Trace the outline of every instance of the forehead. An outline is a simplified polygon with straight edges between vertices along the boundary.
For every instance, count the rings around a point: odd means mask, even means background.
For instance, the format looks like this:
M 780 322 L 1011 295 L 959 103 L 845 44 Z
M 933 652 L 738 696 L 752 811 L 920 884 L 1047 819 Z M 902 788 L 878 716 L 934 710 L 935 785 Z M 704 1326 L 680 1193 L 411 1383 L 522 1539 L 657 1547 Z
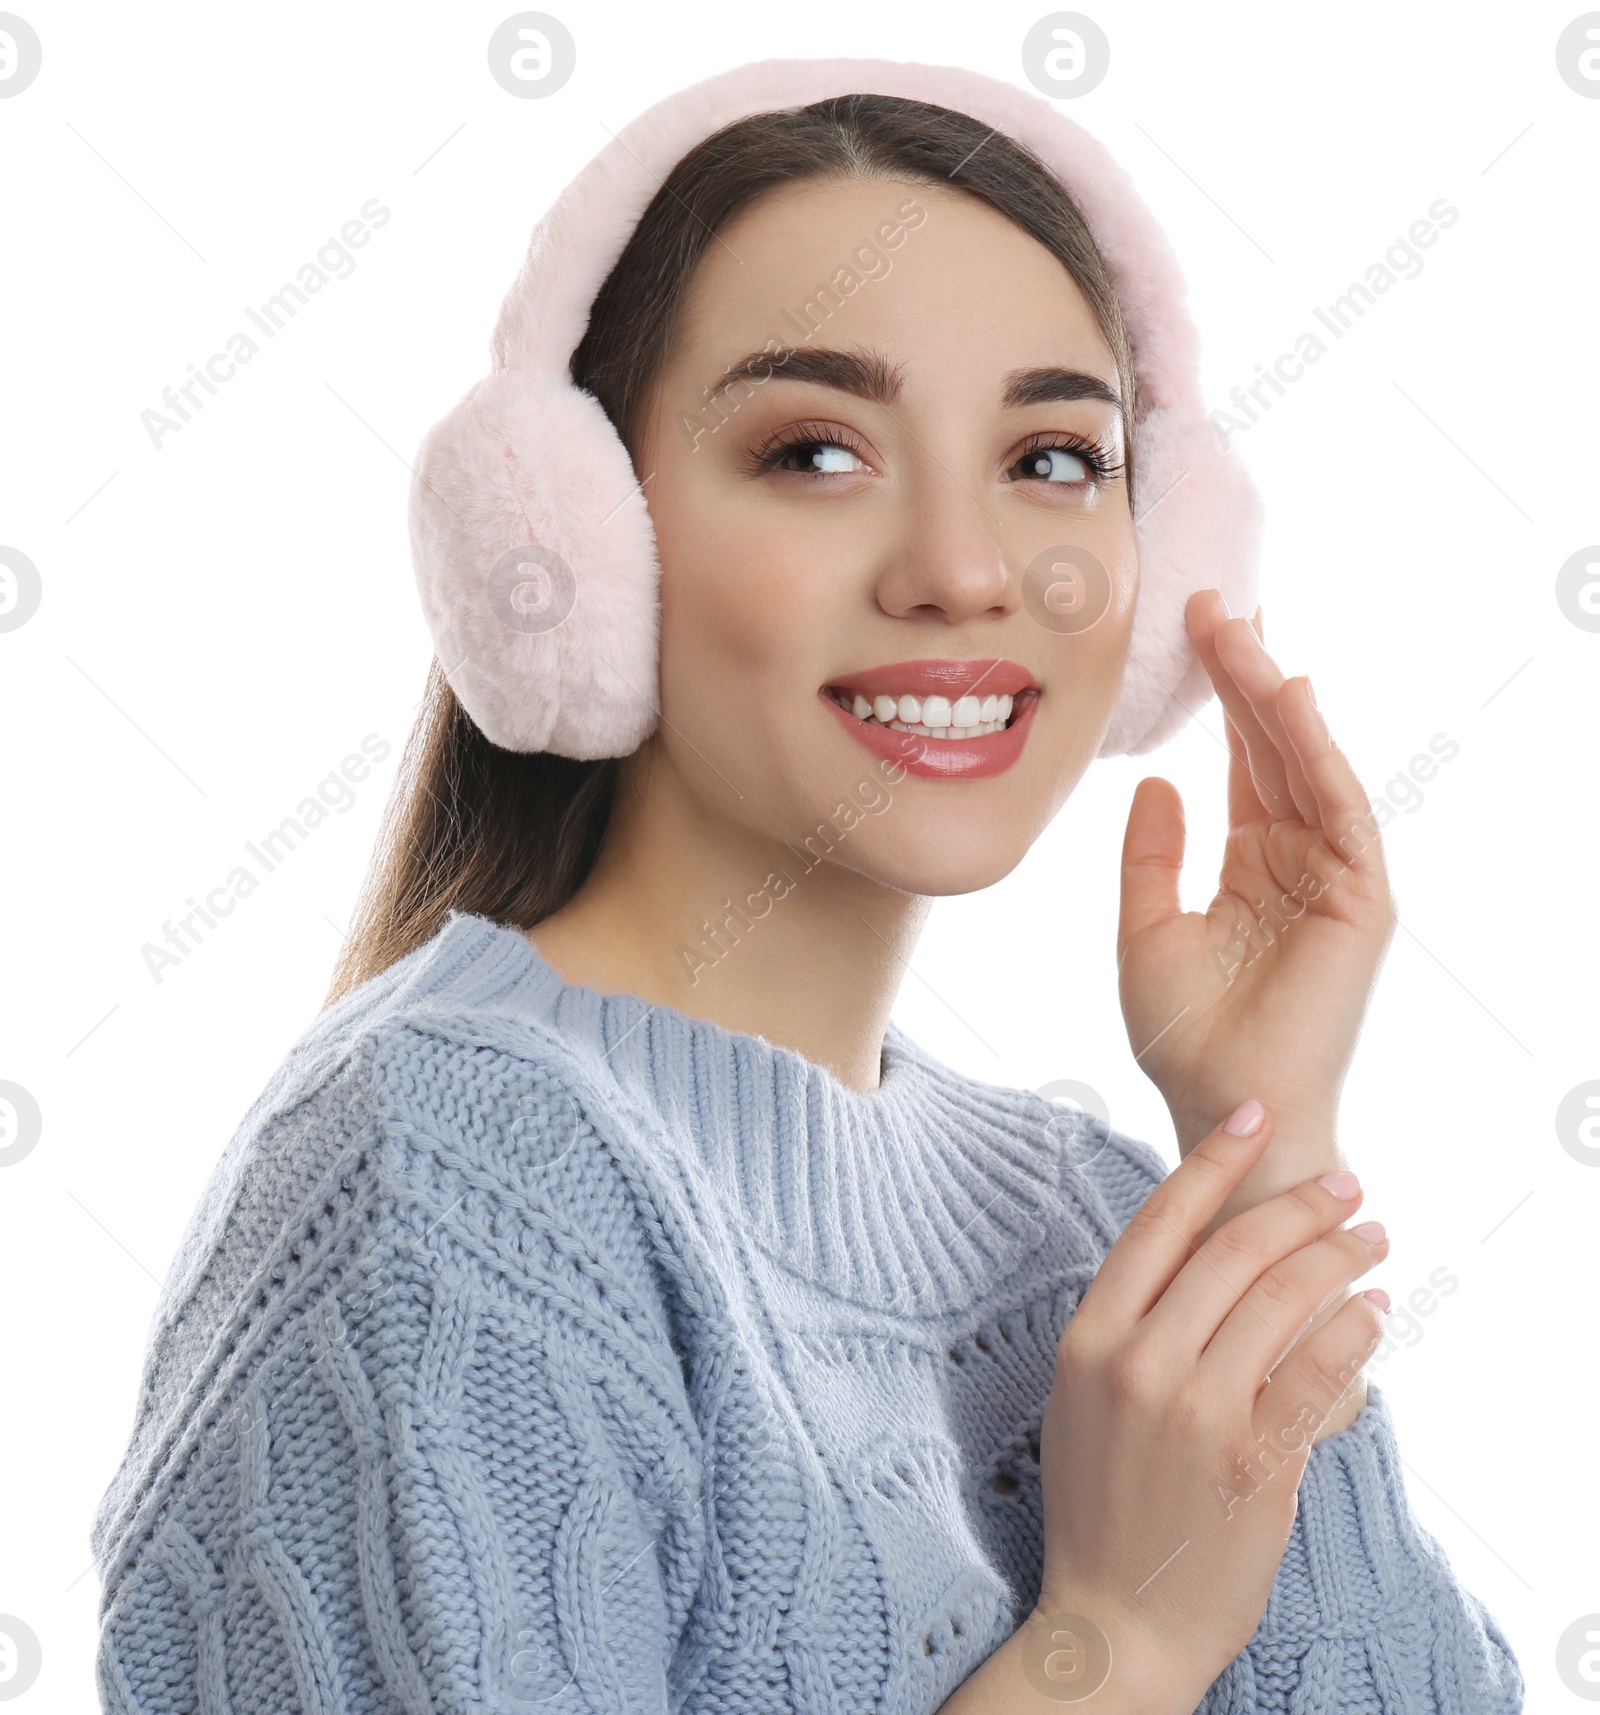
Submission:
M 680 307 L 672 364 L 697 371 L 733 360 L 772 337 L 784 344 L 874 345 L 905 366 L 908 387 L 937 368 L 942 375 L 979 377 L 1027 363 L 1070 363 L 1116 384 L 1115 363 L 1086 298 L 1061 260 L 988 202 L 951 187 L 893 179 L 803 182 L 768 192 L 729 222 L 704 251 Z

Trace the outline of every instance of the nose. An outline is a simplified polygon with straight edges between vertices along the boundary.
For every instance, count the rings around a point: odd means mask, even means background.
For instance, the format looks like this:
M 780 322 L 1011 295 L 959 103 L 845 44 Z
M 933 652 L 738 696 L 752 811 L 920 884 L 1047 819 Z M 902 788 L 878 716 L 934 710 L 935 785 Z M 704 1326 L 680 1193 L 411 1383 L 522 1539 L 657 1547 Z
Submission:
M 1002 618 L 1017 611 L 1021 604 L 1021 577 L 1007 569 L 999 517 L 980 495 L 947 471 L 936 467 L 928 477 L 908 486 L 898 527 L 886 550 L 875 593 L 881 609 L 892 617 L 937 619 L 955 627 L 984 616 Z

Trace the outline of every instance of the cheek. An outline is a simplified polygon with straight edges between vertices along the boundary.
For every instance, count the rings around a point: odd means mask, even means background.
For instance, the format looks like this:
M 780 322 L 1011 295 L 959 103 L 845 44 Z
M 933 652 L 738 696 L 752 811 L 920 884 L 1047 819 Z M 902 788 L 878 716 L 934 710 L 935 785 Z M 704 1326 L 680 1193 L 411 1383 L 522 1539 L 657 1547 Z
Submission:
M 828 585 L 819 572 L 817 557 L 804 552 L 794 532 L 780 533 L 764 522 L 730 518 L 726 507 L 707 512 L 698 525 L 680 513 L 657 535 L 662 567 L 661 602 L 663 696 L 686 688 L 691 674 L 702 688 L 723 697 L 732 689 L 760 699 L 803 681 L 807 672 L 827 669 L 807 667 L 808 644 L 830 633 Z
M 1104 531 L 1091 545 L 1106 574 L 1100 597 L 1104 610 L 1095 625 L 1077 641 L 1083 645 L 1080 663 L 1099 680 L 1120 677 L 1130 642 L 1139 588 L 1137 543 L 1131 519 L 1124 518 Z
M 1106 622 L 1112 635 L 1128 631 L 1131 625 L 1138 586 L 1138 546 L 1136 529 L 1130 516 L 1125 509 L 1101 521 L 1086 537 L 1088 545 L 1104 567 L 1105 577 Z
M 1049 663 L 1057 703 L 1099 698 L 1122 674 L 1131 638 L 1139 587 L 1137 547 L 1130 520 L 1124 529 L 1114 527 L 1081 534 L 1070 543 L 1079 556 L 1053 560 L 1047 550 L 1023 573 L 1021 613 L 1041 650 L 1035 658 Z
M 730 692 L 751 693 L 765 681 L 784 654 L 783 597 L 745 565 L 741 576 L 736 562 L 708 555 L 663 571 L 661 601 L 661 666 L 664 698 L 691 685 L 703 693 L 705 702 L 725 700 Z

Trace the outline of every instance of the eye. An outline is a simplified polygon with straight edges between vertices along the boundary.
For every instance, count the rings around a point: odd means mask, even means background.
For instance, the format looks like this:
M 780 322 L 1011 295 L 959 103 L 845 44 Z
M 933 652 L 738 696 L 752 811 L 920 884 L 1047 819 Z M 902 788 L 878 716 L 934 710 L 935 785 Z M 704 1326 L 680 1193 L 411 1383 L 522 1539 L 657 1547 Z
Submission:
M 1007 480 L 1018 480 L 1012 473 L 1020 472 L 1025 480 L 1041 480 L 1052 486 L 1085 486 L 1108 483 L 1116 478 L 1123 468 L 1113 443 L 1088 441 L 1074 436 L 1042 434 L 1033 438 L 1007 472 Z
M 866 467 L 865 455 L 849 434 L 833 425 L 805 423 L 780 431 L 771 439 L 752 451 L 746 467 L 753 474 L 775 471 L 806 476 L 853 474 Z

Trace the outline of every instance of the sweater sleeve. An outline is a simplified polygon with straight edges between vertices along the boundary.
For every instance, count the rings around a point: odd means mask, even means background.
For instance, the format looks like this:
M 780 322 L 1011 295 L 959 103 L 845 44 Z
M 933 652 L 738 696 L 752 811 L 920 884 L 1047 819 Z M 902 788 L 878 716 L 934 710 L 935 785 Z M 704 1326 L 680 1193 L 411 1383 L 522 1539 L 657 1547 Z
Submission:
M 1410 1506 L 1389 1402 L 1369 1375 L 1366 1403 L 1351 1424 L 1313 1446 L 1302 1477 L 1295 1520 L 1261 1621 L 1249 1644 L 1210 1688 L 1196 1715 L 1355 1715 L 1516 1715 L 1523 1709 L 1524 1679 L 1506 1636 L 1482 1603 L 1459 1584 L 1439 1543 L 1416 1519 Z M 1153 1146 L 1099 1123 L 1092 1146 L 1113 1228 L 1119 1232 L 1169 1169 Z
M 1258 1711 L 1294 1710 L 1297 1715 L 1343 1715 L 1360 1709 L 1378 1715 L 1515 1715 L 1523 1709 L 1524 1679 L 1504 1632 L 1482 1603 L 1458 1583 L 1440 1545 L 1410 1511 L 1389 1403 L 1381 1388 L 1368 1378 L 1367 1402 L 1351 1424 L 1313 1447 L 1300 1485 L 1296 1520 L 1255 1637 L 1213 1685 L 1200 1707 L 1200 1715 L 1252 1715 Z
M 627 1206 L 604 1148 L 558 1086 L 532 1078 L 503 1127 L 458 1108 L 459 1137 L 432 1136 L 389 1105 L 371 1063 L 363 1074 L 336 1079 L 292 1116 L 304 1155 L 314 1161 L 331 1134 L 349 1139 L 290 1220 L 260 1250 L 232 1306 L 217 1312 L 212 1350 L 168 1391 L 183 1400 L 105 1549 L 98 1676 L 103 1709 L 122 1715 L 440 1715 L 537 1706 L 572 1715 L 660 1709 L 700 1572 L 698 1440 L 656 1291 L 631 1241 Z

